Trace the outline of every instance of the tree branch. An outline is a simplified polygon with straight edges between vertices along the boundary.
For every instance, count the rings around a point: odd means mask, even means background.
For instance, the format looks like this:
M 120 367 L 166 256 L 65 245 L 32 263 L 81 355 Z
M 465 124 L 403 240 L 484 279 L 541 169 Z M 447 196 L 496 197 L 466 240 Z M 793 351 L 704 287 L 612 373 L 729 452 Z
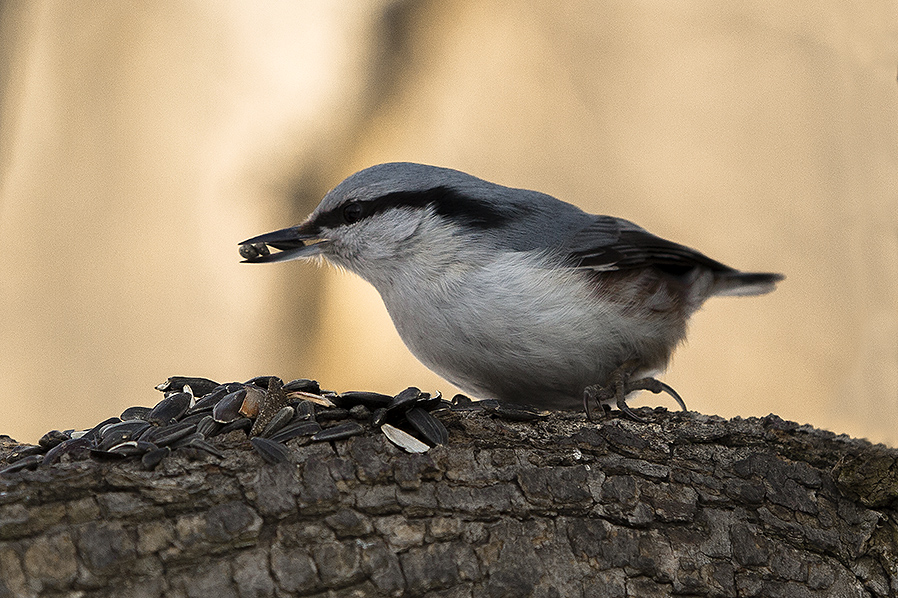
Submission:
M 109 596 L 277 596 L 319 594 L 365 596 L 665 596 L 898 596 L 898 451 L 784 421 L 776 417 L 731 420 L 659 410 L 644 424 L 616 418 L 592 425 L 580 414 L 559 413 L 536 422 L 511 422 L 478 412 L 441 415 L 450 432 L 449 444 L 422 454 L 405 454 L 376 431 L 327 444 L 290 440 L 290 462 L 267 465 L 238 431 L 215 440 L 225 458 L 179 449 L 153 471 L 145 471 L 138 461 L 64 463 L 0 477 L 0 596 Z

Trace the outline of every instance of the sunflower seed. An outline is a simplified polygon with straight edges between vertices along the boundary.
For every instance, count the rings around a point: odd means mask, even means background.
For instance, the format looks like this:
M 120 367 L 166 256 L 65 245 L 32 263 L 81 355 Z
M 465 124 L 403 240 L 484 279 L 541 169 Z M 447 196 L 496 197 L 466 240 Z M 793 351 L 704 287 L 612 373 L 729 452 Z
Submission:
M 427 411 L 431 411 L 438 408 L 444 403 L 448 406 L 448 402 L 443 402 L 441 392 L 437 391 L 432 395 L 427 393 L 423 393 L 421 398 L 416 402 L 415 406 L 423 409 Z
M 178 420 L 178 423 L 191 423 L 196 424 L 200 421 L 205 417 L 210 417 L 213 410 L 209 409 L 207 410 L 188 414 Z
M 192 433 L 179 439 L 172 443 L 168 444 L 173 450 L 187 446 L 192 446 L 193 443 L 199 441 L 205 441 L 203 435 L 197 432 L 192 432 Z
M 311 402 L 317 405 L 329 408 L 333 408 L 336 407 L 335 403 L 328 398 L 324 396 L 303 391 L 292 391 L 287 394 L 287 399 L 303 399 Z
M 42 466 L 47 466 L 52 465 L 60 461 L 65 455 L 69 455 L 71 460 L 80 460 L 88 457 L 91 446 L 90 441 L 82 438 L 78 439 L 71 439 L 61 443 L 47 452 L 43 459 Z
M 247 386 L 244 400 L 239 410 L 240 414 L 246 417 L 254 418 L 258 416 L 262 405 L 264 402 L 266 395 L 265 391 L 261 390 L 254 386 Z
M 206 378 L 196 377 L 173 376 L 168 378 L 166 382 L 160 384 L 155 387 L 157 390 L 165 392 L 172 391 L 181 391 L 185 385 L 189 385 L 196 396 L 202 396 L 210 392 L 220 384 Z
M 153 443 L 160 447 L 170 445 L 191 434 L 196 431 L 196 424 L 186 423 L 177 423 L 167 426 L 152 428 L 146 431 L 139 439 L 140 440 Z
M 450 402 L 450 409 L 457 411 L 472 411 L 481 410 L 482 406 L 480 405 L 481 401 L 474 401 L 465 395 L 461 394 L 456 394 Z
M 358 405 L 363 405 L 372 410 L 382 407 L 387 407 L 393 399 L 391 396 L 379 393 L 362 391 L 348 391 L 337 395 L 335 402 L 339 407 L 348 408 Z
M 410 425 L 427 441 L 433 444 L 446 444 L 448 440 L 448 432 L 443 424 L 429 412 L 419 407 L 415 407 L 406 412 L 405 416 Z
M 257 376 L 245 382 L 244 385 L 253 385 L 259 388 L 266 390 L 268 389 L 271 381 L 276 380 L 280 382 L 283 387 L 283 382 L 279 377 L 275 376 Z
M 215 436 L 221 429 L 223 425 L 215 421 L 211 415 L 205 415 L 197 424 L 196 431 L 207 438 Z
M 167 447 L 162 447 L 146 452 L 141 459 L 142 465 L 149 470 L 155 469 L 161 461 L 171 453 L 171 448 Z
M 236 430 L 240 430 L 248 433 L 253 424 L 253 420 L 245 417 L 241 417 L 223 426 L 216 435 L 224 435 Z
M 417 387 L 409 387 L 396 395 L 386 407 L 389 411 L 394 412 L 399 410 L 403 410 L 410 407 L 422 396 L 422 392 Z
M 156 445 L 150 442 L 131 440 L 133 441 L 127 441 L 112 447 L 107 451 L 110 453 L 120 454 L 126 456 L 139 456 L 158 448 Z
M 146 421 L 158 425 L 166 425 L 180 418 L 187 410 L 191 405 L 193 398 L 192 394 L 183 392 L 175 392 L 169 395 L 161 401 L 145 416 Z
M 297 379 L 289 382 L 283 386 L 283 390 L 288 393 L 299 391 L 308 392 L 317 395 L 320 393 L 320 388 L 317 381 L 305 379 Z
M 141 420 L 126 420 L 109 424 L 105 426 L 98 431 L 97 436 L 102 440 L 108 437 L 110 434 L 123 431 L 129 433 L 133 437 L 137 437 L 145 430 L 150 427 L 151 423 Z
M 125 420 L 138 420 L 145 419 L 147 415 L 151 412 L 152 408 L 140 406 L 128 407 L 120 416 L 120 419 Z
M 44 458 L 43 455 L 31 455 L 18 460 L 4 468 L 0 470 L 0 475 L 9 474 L 27 469 L 34 469 L 38 467 Z
M 98 437 L 98 432 L 105 426 L 112 423 L 115 423 L 123 421 L 117 417 L 113 417 L 99 423 L 90 430 L 85 433 L 82 437 L 89 440 L 93 440 Z
M 300 436 L 311 436 L 322 430 L 321 426 L 316 421 L 302 420 L 292 422 L 273 435 L 270 439 L 279 442 L 285 442 L 290 439 Z
M 293 418 L 295 414 L 295 410 L 289 405 L 281 408 L 268 423 L 259 435 L 263 437 L 269 438 L 286 426 Z
M 387 408 L 380 408 L 375 410 L 372 414 L 371 418 L 370 423 L 373 427 L 379 427 L 384 424 L 387 418 L 388 412 Z
M 254 437 L 250 439 L 254 448 L 267 463 L 274 464 L 285 462 L 289 459 L 289 450 L 284 444 L 266 438 L 258 437 Z
M 299 400 L 290 404 L 294 407 L 295 413 L 294 418 L 304 420 L 314 418 L 315 414 L 315 404 L 306 400 Z
M 270 251 L 268 247 L 265 243 L 253 243 L 251 244 L 243 244 L 239 246 L 239 253 L 242 258 L 247 261 L 252 261 L 270 254 Z
M 383 424 L 380 429 L 388 439 L 397 446 L 410 453 L 422 453 L 428 451 L 430 447 L 413 436 L 404 431 L 389 424 Z
M 211 444 L 211 443 L 205 440 L 197 438 L 198 439 L 192 439 L 184 445 L 179 444 L 179 448 L 184 449 L 195 449 L 203 451 L 213 455 L 220 459 L 224 459 L 225 455 Z
M 242 385 L 220 385 L 220 386 L 203 396 L 195 402 L 194 406 L 188 412 L 194 412 L 213 407 L 224 397 L 228 394 L 242 388 Z
M 353 421 L 350 421 L 333 427 L 324 429 L 316 433 L 312 437 L 312 441 L 330 441 L 341 440 L 363 432 L 364 428 L 359 424 Z
M 364 421 L 369 420 L 371 416 L 371 412 L 368 407 L 363 404 L 358 404 L 349 409 L 349 416 L 357 420 Z
M 107 451 L 112 447 L 127 441 L 133 440 L 139 437 L 134 434 L 132 430 L 128 429 L 122 429 L 109 432 L 104 436 L 96 447 L 99 451 Z
M 58 430 L 52 430 L 44 434 L 39 440 L 37 444 L 47 450 L 53 448 L 62 442 L 69 439 L 69 436 Z
M 331 421 L 347 419 L 349 416 L 349 412 L 347 409 L 339 408 L 334 408 L 330 409 L 318 410 L 316 417 L 317 421 Z
M 47 452 L 47 449 L 38 445 L 20 445 L 7 455 L 6 459 L 8 463 L 12 463 L 29 456 L 41 455 Z
M 237 391 L 229 393 L 215 404 L 212 414 L 215 421 L 226 424 L 232 422 L 241 417 L 241 409 L 247 393 L 246 387 Z

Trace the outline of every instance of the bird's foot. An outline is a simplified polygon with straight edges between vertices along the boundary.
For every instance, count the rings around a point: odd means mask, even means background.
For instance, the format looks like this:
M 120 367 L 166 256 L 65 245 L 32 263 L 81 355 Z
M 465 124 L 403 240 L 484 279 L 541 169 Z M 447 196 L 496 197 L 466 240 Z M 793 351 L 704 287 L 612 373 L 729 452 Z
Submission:
M 609 403 L 613 400 L 618 408 L 626 415 L 639 423 L 647 421 L 633 412 L 626 403 L 626 398 L 630 393 L 641 390 L 647 390 L 656 394 L 666 392 L 675 399 L 683 411 L 687 410 L 685 403 L 676 391 L 668 385 L 652 377 L 648 377 L 632 380 L 631 377 L 638 367 L 638 363 L 634 361 L 628 361 L 614 371 L 605 385 L 594 385 L 584 388 L 584 407 L 589 421 L 595 421 L 591 405 L 594 401 L 603 408 L 605 415 L 610 411 Z

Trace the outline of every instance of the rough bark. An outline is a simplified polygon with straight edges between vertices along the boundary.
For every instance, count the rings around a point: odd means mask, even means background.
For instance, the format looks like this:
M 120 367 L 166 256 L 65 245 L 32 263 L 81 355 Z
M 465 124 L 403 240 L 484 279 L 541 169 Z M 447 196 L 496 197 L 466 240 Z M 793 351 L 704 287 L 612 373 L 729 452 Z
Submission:
M 172 597 L 191 596 L 503 596 L 898 596 L 898 451 L 768 417 L 743 420 L 656 411 L 647 424 L 614 418 L 594 425 L 578 414 L 557 414 L 538 422 L 512 422 L 477 413 L 444 416 L 450 430 L 450 443 L 421 455 L 405 454 L 375 432 L 332 443 L 291 444 L 291 462 L 270 466 L 233 434 L 225 439 L 225 459 L 176 452 L 155 471 L 144 471 L 138 462 L 74 462 L 0 478 L 0 596 Z

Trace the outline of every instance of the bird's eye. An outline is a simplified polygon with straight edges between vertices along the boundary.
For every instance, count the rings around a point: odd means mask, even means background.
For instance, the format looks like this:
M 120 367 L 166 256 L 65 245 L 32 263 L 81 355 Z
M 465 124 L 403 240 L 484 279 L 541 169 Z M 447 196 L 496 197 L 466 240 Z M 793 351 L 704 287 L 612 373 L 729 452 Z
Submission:
M 358 202 L 353 201 L 343 207 L 342 212 L 343 219 L 347 224 L 351 224 L 357 222 L 362 219 L 364 212 L 363 206 Z

